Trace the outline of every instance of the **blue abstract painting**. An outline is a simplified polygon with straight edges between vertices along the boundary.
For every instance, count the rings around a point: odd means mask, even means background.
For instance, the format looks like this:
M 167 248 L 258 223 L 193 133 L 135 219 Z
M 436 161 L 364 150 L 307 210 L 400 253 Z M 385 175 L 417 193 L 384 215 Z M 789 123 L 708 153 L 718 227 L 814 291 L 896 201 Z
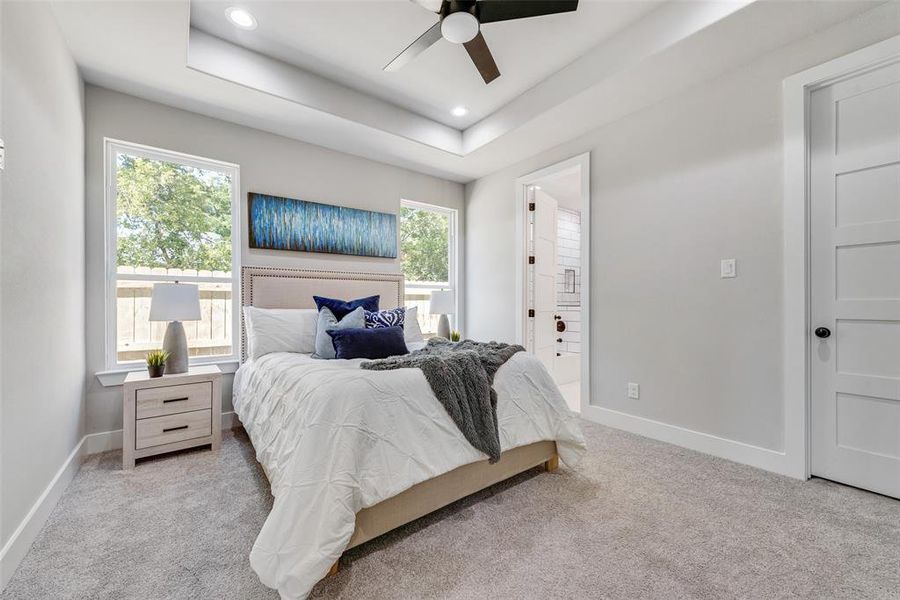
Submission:
M 343 254 L 351 255 L 396 258 L 397 254 L 397 230 L 396 215 L 330 205 L 255 193 L 249 193 L 249 244 L 251 248 Z

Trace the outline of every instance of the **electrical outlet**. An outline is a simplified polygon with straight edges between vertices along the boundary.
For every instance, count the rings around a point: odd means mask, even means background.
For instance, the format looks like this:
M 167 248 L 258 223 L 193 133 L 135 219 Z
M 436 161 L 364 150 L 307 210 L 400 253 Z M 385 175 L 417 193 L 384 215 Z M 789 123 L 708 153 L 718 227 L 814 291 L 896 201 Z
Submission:
M 720 267 L 720 274 L 721 278 L 732 278 L 736 277 L 736 259 L 722 259 Z
M 627 397 L 630 399 L 639 399 L 640 395 L 640 387 L 638 383 L 629 382 L 627 385 Z

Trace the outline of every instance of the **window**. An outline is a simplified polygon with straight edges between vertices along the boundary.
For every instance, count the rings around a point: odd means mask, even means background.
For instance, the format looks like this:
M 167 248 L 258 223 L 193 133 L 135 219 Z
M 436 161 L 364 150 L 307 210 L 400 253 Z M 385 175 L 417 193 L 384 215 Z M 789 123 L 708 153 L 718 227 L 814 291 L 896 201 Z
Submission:
M 457 210 L 403 200 L 400 213 L 400 245 L 402 269 L 405 279 L 405 303 L 407 307 L 418 306 L 418 317 L 423 333 L 427 336 L 436 334 L 439 315 L 432 315 L 429 310 L 431 292 L 435 290 L 450 290 L 454 292 L 454 303 L 456 306 L 456 261 L 457 251 L 456 244 Z M 450 315 L 451 327 L 457 328 L 458 319 L 456 314 Z
M 160 348 L 167 323 L 148 321 L 153 283 L 174 281 L 199 285 L 202 320 L 184 323 L 192 363 L 236 358 L 235 333 L 240 328 L 236 295 L 239 251 L 238 202 L 238 166 L 122 142 L 106 140 L 107 177 L 107 366 L 113 368 L 138 364 L 149 350 Z

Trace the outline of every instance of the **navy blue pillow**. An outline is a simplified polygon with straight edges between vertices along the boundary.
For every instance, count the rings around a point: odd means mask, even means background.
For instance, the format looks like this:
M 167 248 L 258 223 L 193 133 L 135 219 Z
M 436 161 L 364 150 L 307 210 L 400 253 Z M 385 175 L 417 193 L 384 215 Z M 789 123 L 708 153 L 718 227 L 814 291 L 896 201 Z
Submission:
M 323 307 L 327 307 L 334 315 L 340 321 L 345 315 L 362 306 L 365 311 L 377 312 L 379 308 L 380 295 L 373 296 L 347 301 L 317 296 L 313 296 L 318 311 L 321 311 Z
M 354 328 L 325 331 L 332 338 L 337 359 L 349 359 L 358 358 L 377 359 L 397 355 L 407 354 L 408 350 L 404 340 L 404 331 L 402 327 L 387 327 L 383 328 Z

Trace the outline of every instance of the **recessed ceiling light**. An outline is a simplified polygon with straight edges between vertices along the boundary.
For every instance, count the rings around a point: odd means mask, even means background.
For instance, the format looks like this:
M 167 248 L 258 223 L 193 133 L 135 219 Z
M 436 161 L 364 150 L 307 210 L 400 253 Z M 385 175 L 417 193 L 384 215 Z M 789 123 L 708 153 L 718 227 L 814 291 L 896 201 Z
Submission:
M 468 112 L 467 108 L 463 106 L 455 106 L 451 111 L 452 115 L 458 117 L 465 116 Z
M 250 12 L 245 9 L 238 7 L 229 7 L 225 12 L 226 15 L 231 22 L 237 27 L 248 30 L 254 30 L 257 26 L 257 21 Z
M 540 190 L 542 189 L 541 186 L 534 186 L 535 191 L 536 190 Z

